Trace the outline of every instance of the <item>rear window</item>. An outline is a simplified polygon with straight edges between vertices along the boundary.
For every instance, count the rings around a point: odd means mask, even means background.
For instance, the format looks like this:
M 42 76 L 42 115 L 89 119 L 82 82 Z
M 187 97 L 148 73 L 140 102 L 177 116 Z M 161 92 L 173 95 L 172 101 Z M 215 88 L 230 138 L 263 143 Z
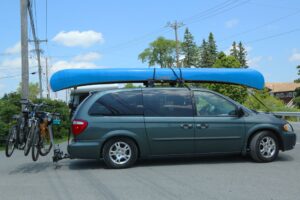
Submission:
M 193 116 L 193 111 L 191 97 L 190 92 L 186 90 L 175 90 L 165 89 L 162 89 L 158 90 L 147 90 L 143 91 L 144 103 L 144 110 L 145 116 L 160 116 L 164 117 L 168 116 L 173 117 L 177 117 L 181 116 L 184 117 Z
M 142 95 L 140 91 L 134 90 L 136 91 L 123 91 L 112 93 L 106 94 L 99 98 L 91 107 L 89 111 L 89 115 L 96 116 L 132 116 L 143 115 Z

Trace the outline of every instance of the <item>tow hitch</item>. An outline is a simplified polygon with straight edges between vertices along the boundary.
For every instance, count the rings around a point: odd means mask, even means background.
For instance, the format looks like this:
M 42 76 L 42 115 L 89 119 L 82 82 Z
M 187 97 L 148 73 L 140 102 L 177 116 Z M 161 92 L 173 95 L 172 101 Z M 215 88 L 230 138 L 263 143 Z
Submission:
M 61 150 L 60 149 L 59 145 L 57 144 L 54 149 L 54 154 L 52 158 L 55 163 L 61 160 L 65 159 L 70 158 L 69 154 L 65 153 Z

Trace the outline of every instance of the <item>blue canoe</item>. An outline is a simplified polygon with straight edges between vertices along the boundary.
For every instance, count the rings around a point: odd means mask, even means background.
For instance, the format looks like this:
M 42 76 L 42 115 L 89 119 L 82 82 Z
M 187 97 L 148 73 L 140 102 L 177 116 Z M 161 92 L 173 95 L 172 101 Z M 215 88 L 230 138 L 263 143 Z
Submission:
M 174 68 L 174 72 L 169 68 L 112 68 L 110 69 L 68 69 L 59 71 L 53 74 L 50 81 L 50 84 L 53 91 L 58 91 L 64 89 L 80 86 L 97 84 L 114 83 L 127 83 L 131 82 L 138 83 L 142 83 L 151 80 L 169 82 L 176 81 L 180 76 L 186 82 L 198 82 L 221 83 L 241 85 L 257 89 L 263 89 L 264 85 L 264 78 L 261 73 L 253 69 L 221 68 L 181 68 L 181 73 L 179 68 Z

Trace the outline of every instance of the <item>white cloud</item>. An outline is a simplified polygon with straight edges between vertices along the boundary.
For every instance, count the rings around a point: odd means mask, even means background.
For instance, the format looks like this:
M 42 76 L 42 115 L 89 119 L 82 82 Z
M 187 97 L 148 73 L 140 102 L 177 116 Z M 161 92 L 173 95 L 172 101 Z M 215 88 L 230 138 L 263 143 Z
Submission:
M 104 41 L 102 33 L 90 30 L 88 31 L 81 31 L 83 32 L 77 31 L 71 31 L 67 32 L 63 31 L 59 32 L 52 40 L 56 42 L 64 45 L 70 47 L 78 46 L 83 47 L 89 47 L 95 44 L 100 43 Z
M 292 62 L 299 62 L 300 60 L 300 52 L 296 49 L 294 49 L 292 54 L 289 58 L 289 61 Z
M 74 57 L 73 59 L 74 61 L 83 62 L 89 62 L 97 60 L 101 58 L 101 54 L 100 54 L 96 52 L 90 52 L 88 53 L 79 55 Z
M 61 60 L 54 63 L 51 69 L 51 73 L 53 73 L 60 70 L 67 69 L 87 69 L 96 68 L 100 69 L 101 68 L 109 68 L 107 67 L 101 66 L 97 66 L 95 63 L 91 62 L 81 62 L 69 61 Z
M 17 43 L 16 44 L 12 46 L 7 48 L 7 49 L 4 50 L 4 53 L 9 54 L 19 54 L 21 51 L 21 43 L 19 42 Z
M 252 68 L 258 68 L 259 67 L 259 63 L 262 61 L 263 57 L 261 56 L 255 56 L 257 57 L 253 57 L 248 60 L 248 66 L 250 66 Z
M 237 19 L 232 19 L 225 22 L 225 27 L 228 28 L 234 28 L 235 27 L 239 24 L 239 20 Z
M 13 68 L 20 68 L 21 66 L 21 57 L 15 57 L 17 58 L 7 59 L 3 60 L 0 64 L 1 69 L 2 68 L 7 68 L 5 69 L 9 70 Z

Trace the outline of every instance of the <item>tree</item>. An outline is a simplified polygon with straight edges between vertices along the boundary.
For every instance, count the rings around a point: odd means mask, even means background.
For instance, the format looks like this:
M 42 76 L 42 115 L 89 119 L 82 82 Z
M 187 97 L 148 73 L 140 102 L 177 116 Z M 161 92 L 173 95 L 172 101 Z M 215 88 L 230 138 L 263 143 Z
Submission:
M 145 49 L 142 53 L 140 53 L 138 57 L 143 63 L 147 61 L 149 66 L 153 66 L 157 64 L 162 68 L 171 67 L 174 65 L 175 59 L 176 45 L 176 41 L 172 40 L 165 39 L 164 37 L 160 37 L 151 43 L 150 43 L 149 47 Z
M 200 61 L 198 67 L 209 67 L 209 56 L 208 47 L 207 43 L 205 39 L 203 39 L 202 43 L 199 49 L 200 57 Z
M 36 99 L 39 94 L 39 87 L 38 83 L 29 83 L 29 99 L 32 100 Z M 20 83 L 18 88 L 17 89 L 17 93 L 20 94 L 21 94 L 21 83 Z
M 184 36 L 184 39 L 181 45 L 181 48 L 184 55 L 185 56 L 183 60 L 183 66 L 185 67 L 189 67 L 196 66 L 198 62 L 198 48 L 195 42 L 194 43 L 194 38 L 192 34 L 189 32 L 188 28 L 186 28 Z
M 207 49 L 209 56 L 208 55 L 209 60 L 208 67 L 212 67 L 214 64 L 217 58 L 218 53 L 217 52 L 217 48 L 216 41 L 214 39 L 214 35 L 211 33 L 210 32 L 208 39 Z
M 236 101 L 243 103 L 247 98 L 247 88 L 240 86 L 231 85 L 223 84 L 215 83 L 217 84 L 206 84 L 206 87 L 210 89 L 220 93 L 231 98 Z M 217 57 L 216 61 L 213 67 L 218 68 L 239 68 L 240 64 L 238 60 L 234 57 L 229 55 L 228 57 L 224 52 L 220 52 Z
M 230 55 L 236 58 L 237 60 L 238 58 L 238 51 L 237 46 L 235 41 L 234 41 L 230 50 Z
M 242 42 L 239 42 L 238 47 L 238 59 L 241 65 L 241 67 L 247 68 L 247 60 L 246 58 L 247 54 L 246 50 L 243 45 Z
M 214 64 L 216 60 L 217 56 L 217 48 L 216 43 L 214 39 L 214 37 L 212 33 L 211 34 L 210 32 L 207 43 L 205 39 L 204 38 L 200 47 L 200 65 L 199 63 L 198 67 L 212 67 Z
M 300 65 L 299 65 L 296 67 L 298 71 L 297 75 L 298 74 L 300 77 Z M 300 83 L 300 78 L 299 78 L 294 81 L 296 83 Z

